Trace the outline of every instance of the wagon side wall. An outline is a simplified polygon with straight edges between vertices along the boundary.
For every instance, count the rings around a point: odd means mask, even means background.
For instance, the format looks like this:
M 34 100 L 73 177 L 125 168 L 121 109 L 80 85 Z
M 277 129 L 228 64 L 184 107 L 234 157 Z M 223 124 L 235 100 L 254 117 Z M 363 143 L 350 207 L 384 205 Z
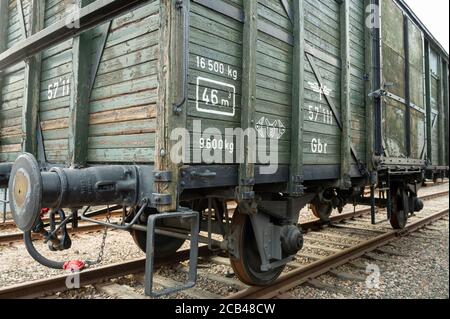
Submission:
M 437 51 L 433 45 L 427 42 L 426 46 L 427 52 L 427 66 L 426 70 L 427 92 L 427 110 L 429 118 L 427 125 L 428 140 L 427 157 L 430 164 L 434 167 L 439 167 L 448 166 L 448 107 L 448 63 L 444 57 Z
M 156 122 L 156 103 L 158 91 L 159 31 L 159 20 L 160 0 L 155 0 L 99 26 L 44 50 L 30 59 L 28 63 L 21 62 L 7 69 L 0 77 L 0 161 L 13 162 L 22 151 L 31 152 L 52 164 L 80 166 L 119 163 L 154 163 L 154 153 Z M 5 51 L 34 33 L 49 27 L 57 22 L 65 21 L 68 28 L 77 28 L 75 21 L 80 8 L 71 1 L 61 0 L 11 0 L 2 2 L 0 29 L 0 51 Z M 79 3 L 83 7 L 91 4 L 94 0 L 84 0 Z M 41 129 L 42 139 L 37 132 L 37 127 Z M 37 152 L 44 149 L 43 155 Z
M 97 70 L 90 97 L 88 149 L 87 159 L 89 163 L 152 163 L 154 159 L 156 120 L 156 106 L 158 91 L 159 51 L 159 20 L 160 0 L 155 0 L 138 9 L 124 15 L 94 30 L 92 34 L 92 47 L 91 60 L 99 63 L 93 66 L 93 70 Z
M 25 63 L 21 62 L 5 70 L 0 76 L 0 161 L 14 161 L 22 149 L 22 116 L 24 99 Z M 29 30 L 30 24 L 30 5 L 31 1 L 23 1 L 20 9 L 15 0 L 2 1 L 0 12 L 0 32 L 2 36 L 0 38 L 0 52 L 5 51 L 12 47 L 25 37 L 24 30 Z M 21 18 L 22 14 L 23 20 Z
M 380 89 L 386 93 L 381 98 L 381 117 L 370 134 L 374 134 L 374 145 L 369 145 L 371 156 L 379 152 L 382 158 L 383 165 L 395 168 L 404 165 L 414 167 L 423 167 L 428 164 L 431 168 L 449 166 L 446 155 L 448 146 L 446 140 L 447 117 L 448 65 L 448 56 L 405 3 L 401 0 L 380 1 L 380 9 L 381 21 L 379 48 L 375 47 L 372 43 L 367 43 L 366 48 L 370 59 L 378 48 L 381 59 L 381 65 L 371 65 L 370 74 L 379 67 L 381 80 L 380 87 L 375 87 L 374 83 L 368 93 L 376 92 Z M 377 106 L 373 99 L 369 99 L 369 109 L 375 105 L 373 117 L 377 120 Z M 381 150 L 377 150 L 377 143 L 380 139 L 380 144 Z M 373 39 L 371 35 L 366 39 Z M 371 81 L 375 78 L 371 75 Z

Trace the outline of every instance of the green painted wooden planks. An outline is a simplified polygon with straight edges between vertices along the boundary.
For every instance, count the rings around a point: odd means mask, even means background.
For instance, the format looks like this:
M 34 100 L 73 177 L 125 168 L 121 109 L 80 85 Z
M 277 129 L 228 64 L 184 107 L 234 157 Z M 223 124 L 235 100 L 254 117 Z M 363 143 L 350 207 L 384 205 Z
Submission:
M 113 20 L 103 47 L 101 43 L 94 46 L 93 55 L 100 51 L 101 57 L 90 98 L 88 144 L 84 146 L 87 150 L 87 162 L 92 163 L 115 162 L 125 162 L 148 163 L 154 161 L 154 132 L 156 128 L 156 113 L 155 106 L 157 99 L 157 81 L 159 46 L 159 1 L 150 1 L 146 6 Z M 100 28 L 93 30 L 94 37 L 93 41 L 99 38 Z

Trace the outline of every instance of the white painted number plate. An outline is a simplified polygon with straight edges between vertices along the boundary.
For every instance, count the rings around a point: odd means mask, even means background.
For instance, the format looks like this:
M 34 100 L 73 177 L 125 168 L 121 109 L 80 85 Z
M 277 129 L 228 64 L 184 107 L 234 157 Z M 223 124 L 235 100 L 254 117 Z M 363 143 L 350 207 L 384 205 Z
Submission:
M 236 110 L 236 87 L 233 85 L 201 77 L 197 77 L 196 104 L 197 111 L 205 113 L 234 117 Z

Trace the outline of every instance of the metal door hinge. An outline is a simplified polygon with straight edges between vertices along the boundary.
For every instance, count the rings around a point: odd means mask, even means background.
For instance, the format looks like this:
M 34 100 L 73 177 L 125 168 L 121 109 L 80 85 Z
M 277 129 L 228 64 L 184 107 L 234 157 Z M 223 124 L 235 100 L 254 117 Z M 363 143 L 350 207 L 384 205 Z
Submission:
M 251 178 L 247 179 L 242 179 L 241 181 L 241 185 L 244 186 L 252 187 L 254 186 L 256 182 L 255 183 L 255 179 Z
M 378 89 L 380 90 L 377 90 L 373 92 L 369 93 L 369 95 L 368 96 L 372 98 L 380 98 L 384 96 L 387 96 L 388 92 L 387 91 L 383 89 Z
M 167 182 L 171 182 L 172 180 L 172 172 L 168 171 L 156 171 L 153 173 L 154 181 L 157 183 Z
M 151 201 L 152 205 L 171 205 L 172 203 L 172 196 L 168 194 L 163 194 L 153 193 L 152 195 L 152 199 Z

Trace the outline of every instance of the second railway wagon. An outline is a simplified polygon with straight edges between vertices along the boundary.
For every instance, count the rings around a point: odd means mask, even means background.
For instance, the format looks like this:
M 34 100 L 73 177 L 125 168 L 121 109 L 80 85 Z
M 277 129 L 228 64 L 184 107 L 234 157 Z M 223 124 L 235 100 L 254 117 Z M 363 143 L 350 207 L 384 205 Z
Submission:
M 342 210 L 346 204 L 372 205 L 374 222 L 376 207 L 386 207 L 393 228 L 404 228 L 409 215 L 424 208 L 416 193 L 426 178 L 448 174 L 448 55 L 402 0 L 159 0 L 148 1 L 97 0 L 0 0 L 0 185 L 9 188 L 10 207 L 17 226 L 25 233 L 26 248 L 37 261 L 51 268 L 83 268 L 86 263 L 48 260 L 36 250 L 30 233 L 43 233 L 51 251 L 70 249 L 71 243 L 66 226 L 77 227 L 79 219 L 129 231 L 140 248 L 147 252 L 146 293 L 154 295 L 152 283 L 153 259 L 166 257 L 178 250 L 187 238 L 191 241 L 191 270 L 187 288 L 195 282 L 198 243 L 228 252 L 235 274 L 249 285 L 267 285 L 277 279 L 288 262 L 303 246 L 303 236 L 297 225 L 300 210 L 310 203 L 314 215 L 327 222 L 333 209 Z M 124 215 L 121 223 L 98 222 L 89 206 L 121 205 Z M 226 203 L 236 200 L 238 209 L 230 213 Z M 47 213 L 51 223 L 41 221 Z M 365 187 L 370 187 L 370 196 L 366 196 Z

